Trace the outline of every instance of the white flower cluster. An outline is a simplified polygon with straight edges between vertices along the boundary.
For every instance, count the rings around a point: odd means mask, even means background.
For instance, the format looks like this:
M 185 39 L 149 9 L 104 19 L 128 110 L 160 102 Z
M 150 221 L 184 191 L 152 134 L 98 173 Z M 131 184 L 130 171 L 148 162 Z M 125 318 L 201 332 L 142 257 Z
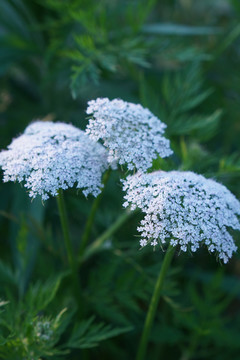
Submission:
M 108 168 L 107 153 L 103 146 L 91 140 L 85 133 L 74 126 L 58 122 L 56 123 L 50 122 L 36 121 L 28 126 L 22 135 L 12 141 L 8 148 L 0 153 L 0 165 L 4 172 L 4 182 L 11 181 L 25 182 L 25 187 L 30 190 L 29 195 L 34 198 L 39 194 L 43 200 L 49 199 L 49 195 L 56 196 L 59 189 L 66 189 L 75 185 L 83 190 L 85 196 L 91 193 L 96 197 L 100 191 L 102 173 Z
M 113 164 L 117 162 L 121 165 L 126 163 L 129 170 L 136 169 L 143 172 L 147 170 L 152 164 L 152 160 L 159 156 L 163 158 L 170 156 L 172 152 L 169 141 L 163 136 L 166 125 L 162 122 L 147 109 L 138 104 L 129 103 L 119 99 L 115 99 L 111 101 L 107 98 L 100 98 L 88 102 L 87 114 L 92 114 L 92 118 L 89 121 L 86 131 L 92 139 L 97 140 L 102 139 L 104 146 L 108 149 L 109 153 L 108 161 Z
M 200 245 L 205 244 L 210 252 L 215 252 L 218 256 L 225 264 L 232 257 L 232 253 L 237 250 L 232 237 L 229 232 L 230 228 L 240 231 L 240 224 L 239 220 L 240 212 L 240 203 L 232 193 L 224 186 L 212 180 L 203 177 L 192 172 L 186 172 L 172 171 L 170 172 L 159 171 L 149 174 L 138 174 L 128 177 L 124 182 L 124 190 L 128 192 L 125 197 L 126 201 L 124 207 L 130 205 L 133 211 L 137 206 L 146 214 L 138 229 L 141 234 L 142 239 L 139 244 L 143 247 L 149 243 L 154 246 L 168 242 L 174 246 L 179 245 L 181 250 L 185 252 L 189 248 L 193 253 L 198 249 Z

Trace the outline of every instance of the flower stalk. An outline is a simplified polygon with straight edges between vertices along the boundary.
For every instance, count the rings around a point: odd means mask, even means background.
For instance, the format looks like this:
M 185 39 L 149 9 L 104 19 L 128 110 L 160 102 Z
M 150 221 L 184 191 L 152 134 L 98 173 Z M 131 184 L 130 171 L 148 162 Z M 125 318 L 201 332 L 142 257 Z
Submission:
M 83 255 L 89 239 L 92 227 L 95 217 L 96 213 L 98 209 L 103 196 L 103 192 L 106 184 L 109 178 L 111 171 L 110 167 L 105 173 L 103 177 L 103 185 L 104 187 L 102 191 L 94 201 L 92 207 L 91 211 L 88 218 L 82 237 L 81 242 L 79 249 L 79 257 L 80 259 Z
M 125 211 L 107 230 L 90 245 L 87 248 L 85 252 L 82 257 L 79 257 L 79 262 L 86 261 L 93 254 L 98 251 L 109 238 L 131 217 L 136 212 L 130 211 Z
M 75 258 L 71 240 L 68 221 L 66 208 L 62 189 L 59 189 L 57 197 L 57 201 L 59 212 L 61 224 L 63 235 L 64 240 L 67 253 L 68 261 L 71 270 L 74 290 L 78 304 L 79 307 L 81 299 L 80 292 L 80 283 L 78 275 L 77 266 L 77 262 Z
M 158 278 L 156 282 L 154 290 L 149 307 L 142 334 L 140 341 L 140 343 L 137 354 L 136 360 L 144 360 L 146 352 L 150 334 L 155 316 L 161 293 L 166 275 L 172 260 L 175 250 L 170 244 L 164 258 L 159 274 Z

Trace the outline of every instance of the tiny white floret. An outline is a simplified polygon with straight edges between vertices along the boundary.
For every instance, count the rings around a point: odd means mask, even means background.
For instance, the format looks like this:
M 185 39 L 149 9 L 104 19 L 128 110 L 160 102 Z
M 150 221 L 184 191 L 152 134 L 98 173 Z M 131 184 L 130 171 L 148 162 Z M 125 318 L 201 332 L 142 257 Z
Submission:
M 145 239 L 141 239 L 140 242 L 140 246 L 143 247 L 147 245 L 147 240 Z

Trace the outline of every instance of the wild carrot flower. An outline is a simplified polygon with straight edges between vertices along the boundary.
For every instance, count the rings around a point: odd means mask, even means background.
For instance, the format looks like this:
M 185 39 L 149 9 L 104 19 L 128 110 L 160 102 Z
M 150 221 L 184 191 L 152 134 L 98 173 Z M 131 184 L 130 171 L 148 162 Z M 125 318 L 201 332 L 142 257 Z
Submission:
M 140 243 L 141 247 L 145 246 L 150 243 L 153 246 L 169 243 L 173 246 L 179 246 L 182 251 L 190 250 L 194 253 L 201 245 L 205 244 L 210 252 L 215 253 L 225 264 L 237 249 L 229 230 L 231 229 L 240 230 L 240 224 L 239 220 L 240 212 L 240 203 L 232 193 L 224 186 L 213 180 L 205 178 L 192 172 L 186 172 L 172 171 L 170 172 L 158 171 L 148 174 L 138 174 L 128 177 L 124 182 L 124 190 L 127 192 L 125 197 L 126 201 L 124 207 L 130 205 L 131 209 L 140 208 L 145 214 L 138 229 L 141 235 Z
M 108 159 L 110 163 L 118 162 L 121 165 L 126 163 L 129 170 L 136 169 L 143 172 L 147 170 L 152 164 L 152 160 L 159 156 L 163 158 L 170 156 L 172 152 L 169 141 L 163 136 L 166 126 L 155 116 L 147 109 L 138 104 L 129 103 L 119 99 L 115 99 L 111 101 L 107 98 L 99 98 L 88 102 L 87 114 L 92 114 L 92 118 L 89 121 L 86 131 L 92 139 L 96 140 L 102 139 L 104 146 L 108 149 L 109 153 Z
M 71 125 L 58 122 L 54 123 L 50 122 L 36 121 L 28 126 L 22 135 L 12 141 L 7 150 L 3 150 L 0 154 L 0 165 L 4 172 L 3 182 L 12 181 L 25 182 L 25 186 L 29 190 L 29 196 L 34 198 L 39 194 L 43 200 L 49 199 L 49 195 L 56 196 L 59 189 L 66 189 L 75 185 L 82 190 L 86 197 L 89 193 L 97 196 L 100 191 L 101 185 L 101 178 L 103 171 L 108 167 L 107 158 L 107 153 L 103 146 L 94 142 L 82 131 Z

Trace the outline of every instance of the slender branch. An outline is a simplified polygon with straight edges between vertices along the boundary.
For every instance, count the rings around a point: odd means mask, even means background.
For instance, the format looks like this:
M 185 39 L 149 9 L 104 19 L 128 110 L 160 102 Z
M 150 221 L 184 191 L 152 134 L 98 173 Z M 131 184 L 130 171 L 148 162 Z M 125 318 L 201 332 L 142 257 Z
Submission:
M 80 264 L 82 260 L 83 261 L 87 260 L 91 255 L 99 250 L 103 246 L 104 242 L 110 238 L 135 212 L 133 211 L 125 211 L 108 229 L 87 248 L 84 254 L 84 256 L 79 258 Z
M 83 254 L 87 245 L 91 231 L 93 223 L 95 218 L 96 212 L 102 199 L 103 195 L 104 187 L 102 191 L 98 196 L 95 200 L 94 200 L 91 211 L 90 213 L 86 224 L 83 233 L 80 246 L 79 249 L 79 256 L 80 258 Z M 103 177 L 103 186 L 105 187 L 106 184 L 109 178 L 111 171 L 110 167 L 105 173 Z
M 73 284 L 76 297 L 79 305 L 80 305 L 80 298 L 81 300 L 80 291 L 80 283 L 78 275 L 77 266 L 77 262 L 74 253 L 70 237 L 69 226 L 67 216 L 63 193 L 62 189 L 59 189 L 57 197 L 57 201 L 59 212 L 64 241 L 67 252 L 69 266 L 70 266 L 72 274 Z
M 175 251 L 173 247 L 169 245 L 164 258 L 160 271 L 154 290 L 151 301 L 149 307 L 142 334 L 139 347 L 138 350 L 136 360 L 144 360 L 146 352 L 150 334 L 155 316 L 160 297 L 163 286 L 164 280 L 166 275 Z

